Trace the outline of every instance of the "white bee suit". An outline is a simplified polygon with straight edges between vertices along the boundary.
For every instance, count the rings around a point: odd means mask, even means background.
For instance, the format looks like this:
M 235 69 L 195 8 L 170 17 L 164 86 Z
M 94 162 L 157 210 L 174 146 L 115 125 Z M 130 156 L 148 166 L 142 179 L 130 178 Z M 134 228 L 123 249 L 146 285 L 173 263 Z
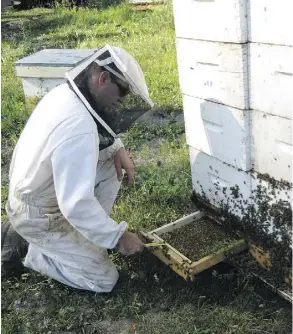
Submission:
M 110 292 L 118 279 L 117 270 L 108 257 L 107 250 L 114 248 L 128 225 L 124 222 L 118 224 L 108 217 L 120 186 L 114 166 L 113 157 L 122 144 L 118 139 L 113 145 L 99 152 L 99 139 L 95 122 L 86 108 L 66 83 L 54 89 L 43 98 L 31 116 L 15 148 L 10 171 L 10 191 L 6 211 L 15 230 L 29 242 L 29 250 L 24 265 L 72 287 L 100 292 Z
M 114 164 L 114 156 L 123 145 L 116 135 L 122 129 L 131 124 L 147 110 L 132 109 L 94 109 L 85 84 L 80 86 L 79 78 L 87 74 L 87 68 L 94 62 L 128 85 L 133 95 L 139 98 L 149 106 L 154 106 L 149 97 L 143 73 L 137 61 L 123 49 L 106 45 L 87 58 L 67 74 L 68 83 L 56 87 L 41 100 L 32 114 L 15 148 L 11 164 L 9 197 L 6 208 L 8 216 L 15 230 L 29 242 L 29 249 L 25 261 L 25 265 L 72 287 L 100 292 L 110 292 L 118 280 L 118 272 L 108 256 L 107 249 L 114 248 L 127 227 L 126 222 L 116 223 L 109 215 L 120 186 Z

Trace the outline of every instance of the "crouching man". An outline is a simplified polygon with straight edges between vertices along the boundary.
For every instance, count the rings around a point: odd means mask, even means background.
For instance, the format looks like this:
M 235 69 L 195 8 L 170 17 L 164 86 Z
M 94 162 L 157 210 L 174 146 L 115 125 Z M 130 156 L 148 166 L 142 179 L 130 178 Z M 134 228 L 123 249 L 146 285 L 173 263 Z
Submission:
M 123 49 L 106 45 L 73 69 L 67 73 L 67 82 L 53 89 L 39 102 L 28 121 L 15 148 L 10 169 L 9 199 L 6 206 L 7 214 L 11 223 L 10 235 L 14 233 L 26 240 L 28 247 L 24 265 L 71 287 L 99 292 L 110 292 L 118 280 L 118 272 L 108 255 L 107 249 L 117 248 L 123 255 L 131 255 L 142 251 L 145 244 L 134 234 L 126 231 L 127 222 L 118 223 L 109 216 L 120 186 L 124 171 L 127 173 L 128 182 L 132 182 L 134 167 L 117 134 L 125 124 L 131 125 L 143 112 L 132 112 L 120 107 L 128 93 L 140 98 L 152 107 L 142 70 L 136 60 Z M 7 253 L 7 246 L 4 239 L 4 248 Z

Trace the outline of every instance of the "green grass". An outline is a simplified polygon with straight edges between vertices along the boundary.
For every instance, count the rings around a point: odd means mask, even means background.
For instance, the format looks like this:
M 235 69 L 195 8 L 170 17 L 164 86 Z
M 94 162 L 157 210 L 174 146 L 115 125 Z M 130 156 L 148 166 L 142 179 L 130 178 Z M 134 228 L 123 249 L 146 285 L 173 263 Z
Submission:
M 155 150 L 146 145 L 140 147 L 140 149 L 134 156 L 134 160 L 136 167 L 136 172 L 133 184 L 132 186 L 123 186 L 120 192 L 115 206 L 113 210 L 113 217 L 118 221 L 128 221 L 132 229 L 153 229 L 169 222 L 174 221 L 184 214 L 193 212 L 195 209 L 190 200 L 192 186 L 190 172 L 189 157 L 187 148 L 184 139 L 171 140 L 165 139 Z
M 124 258 L 114 251 L 110 255 L 120 271 L 120 281 L 112 293 L 103 295 L 74 290 L 36 273 L 30 272 L 17 280 L 2 280 L 2 333 L 34 334 L 39 333 L 89 333 L 114 334 L 122 333 L 151 334 L 272 333 L 291 333 L 291 308 L 239 270 L 225 273 L 220 266 L 198 275 L 193 283 L 183 281 L 147 251 L 141 255 L 133 258 Z M 25 101 L 20 80 L 15 75 L 13 62 L 25 56 L 44 48 L 96 48 L 107 42 L 124 47 L 138 59 L 144 69 L 151 96 L 159 109 L 170 111 L 182 109 L 178 80 L 172 10 L 170 5 L 157 6 L 145 11 L 135 11 L 126 3 L 101 10 L 90 9 L 70 10 L 59 8 L 55 10 L 40 9 L 2 13 L 2 183 L 1 214 L 2 220 L 6 219 L 4 207 L 7 195 L 8 168 L 13 147 L 36 101 Z M 175 125 L 150 127 L 145 125 L 135 125 L 124 137 L 124 143 L 130 150 L 136 166 L 135 180 L 132 186 L 123 185 L 111 215 L 118 221 L 127 220 L 131 229 L 151 229 L 175 220 L 195 210 L 190 201 L 192 187 L 188 152 L 184 138 L 184 127 Z

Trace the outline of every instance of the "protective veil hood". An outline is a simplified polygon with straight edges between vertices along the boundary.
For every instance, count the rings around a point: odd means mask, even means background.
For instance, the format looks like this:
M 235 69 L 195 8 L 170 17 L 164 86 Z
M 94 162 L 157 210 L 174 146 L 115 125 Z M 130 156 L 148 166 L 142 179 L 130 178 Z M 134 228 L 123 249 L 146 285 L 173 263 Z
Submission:
M 137 119 L 155 105 L 150 98 L 142 69 L 138 63 L 128 52 L 121 48 L 105 45 L 68 72 L 65 74 L 72 88 L 82 101 L 92 115 L 102 126 L 109 134 L 115 138 L 119 133 L 124 131 L 130 127 Z M 114 107 L 101 110 L 96 110 L 90 100 L 88 92 L 77 84 L 78 80 L 92 63 L 95 63 L 109 72 L 124 82 L 128 85 L 131 93 L 123 99 L 123 103 L 119 106 Z

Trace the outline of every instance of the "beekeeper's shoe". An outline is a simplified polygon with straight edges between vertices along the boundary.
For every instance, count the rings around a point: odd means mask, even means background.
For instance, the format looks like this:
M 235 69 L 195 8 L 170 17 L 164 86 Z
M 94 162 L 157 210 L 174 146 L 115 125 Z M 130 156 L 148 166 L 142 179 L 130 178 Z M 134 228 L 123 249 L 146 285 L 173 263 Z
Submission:
M 10 223 L 2 223 L 1 226 L 1 278 L 18 277 L 23 273 L 24 269 L 22 262 L 22 258 L 24 258 L 26 254 L 28 249 L 28 245 L 27 241 L 20 236 L 14 229 Z

